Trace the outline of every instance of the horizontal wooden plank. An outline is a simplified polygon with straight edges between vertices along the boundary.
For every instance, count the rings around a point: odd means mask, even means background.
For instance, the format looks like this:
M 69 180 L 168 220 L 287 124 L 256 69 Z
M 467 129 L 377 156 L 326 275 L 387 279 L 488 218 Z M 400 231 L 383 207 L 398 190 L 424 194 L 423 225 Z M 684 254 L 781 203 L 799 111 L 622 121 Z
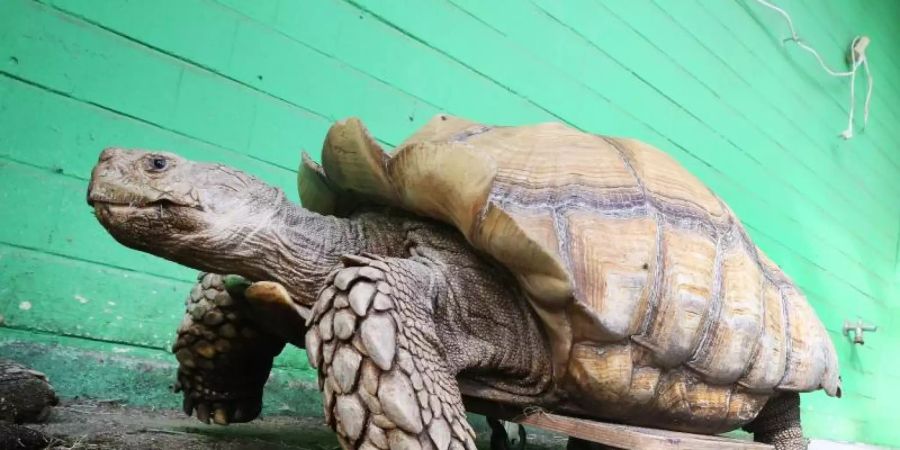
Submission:
M 764 64 L 773 67 L 778 73 L 791 74 L 800 71 L 807 82 L 794 85 L 803 91 L 806 101 L 813 102 L 810 110 L 825 108 L 829 110 L 836 109 L 846 115 L 849 110 L 846 80 L 831 77 L 825 74 L 815 58 L 796 46 L 781 44 L 788 32 L 782 16 L 761 6 L 736 4 L 729 2 L 705 2 L 701 5 L 710 11 L 726 28 L 729 32 L 746 44 L 750 52 L 765 52 L 769 57 L 763 58 Z M 890 120 L 877 126 L 869 133 L 857 133 L 854 139 L 841 146 L 868 151 L 876 161 L 883 161 L 892 171 L 900 168 L 888 150 L 899 143 L 898 138 L 891 131 Z M 824 42 L 817 36 L 807 35 L 806 31 L 816 32 L 805 24 L 801 33 L 805 39 L 815 39 L 814 44 L 821 51 L 825 51 Z M 826 55 L 841 54 L 848 46 L 852 36 L 848 36 L 845 43 L 828 47 Z M 839 58 L 828 56 L 831 65 L 840 64 Z M 801 15 L 798 19 L 805 22 L 807 18 Z M 828 100 L 825 104 L 814 103 L 822 100 Z M 841 86 L 845 95 L 839 95 Z M 878 97 L 875 102 L 882 103 Z
M 6 326 L 114 342 L 127 343 L 166 350 L 172 343 L 175 330 L 184 312 L 184 300 L 193 283 L 160 278 L 133 271 L 127 271 L 8 246 L 0 244 L 0 270 L 3 274 L 3 285 L 0 296 Z
M 495 418 L 514 422 L 617 448 L 640 450 L 761 450 L 775 448 L 770 445 L 718 436 L 701 435 L 626 425 L 608 423 L 559 415 L 539 410 L 533 411 L 491 404 L 481 400 L 466 398 L 465 402 L 467 410 L 473 412 Z
M 897 62 L 892 49 L 899 41 L 894 30 L 893 36 L 883 32 L 880 22 L 885 18 L 880 15 L 866 12 L 869 17 L 862 19 L 857 15 L 863 10 L 857 5 L 835 3 L 821 7 L 811 8 L 804 2 L 789 0 L 783 5 L 801 18 L 798 24 L 809 28 L 809 39 L 828 48 L 845 50 L 854 37 L 865 34 L 878 44 L 866 49 L 866 53 L 871 63 L 870 68 L 875 77 L 886 79 L 900 76 L 900 63 Z M 891 84 L 877 88 L 888 94 L 872 98 L 872 105 L 882 113 L 878 118 L 870 123 L 888 127 L 900 119 L 900 106 L 888 99 L 897 97 L 900 93 L 900 87 Z M 900 155 L 891 155 L 896 163 L 900 163 Z M 890 23 L 891 30 L 895 29 L 895 23 Z M 859 27 L 864 22 L 865 27 Z M 876 119 L 874 115 L 869 119 Z M 874 9 L 879 7 L 873 4 Z
M 190 159 L 219 162 L 237 167 L 283 189 L 291 198 L 296 199 L 296 172 L 273 165 L 231 150 L 209 144 L 57 93 L 11 78 L 0 75 L 0 105 L 15 105 L 15 107 L 0 107 L 0 155 L 82 179 L 87 180 L 102 148 L 113 146 L 132 148 L 158 149 L 172 151 Z M 292 149 L 285 149 L 286 156 L 277 159 L 287 162 L 293 167 L 299 164 L 299 152 Z
M 363 74 L 332 58 L 328 57 L 221 6 L 199 1 L 173 1 L 158 3 L 134 2 L 97 2 L 89 5 L 79 1 L 53 0 L 52 5 L 67 12 L 200 67 L 204 67 L 250 90 L 304 109 L 330 121 L 352 115 L 362 117 L 375 128 L 386 141 L 396 143 L 407 136 L 413 123 L 421 125 L 439 111 L 436 107 Z M 233 121 L 248 123 L 252 120 L 252 109 L 235 107 L 216 108 L 215 113 L 234 117 L 206 117 L 192 112 L 174 115 L 173 119 L 177 126 L 211 135 L 222 132 L 217 122 Z M 202 80 L 202 84 L 191 85 L 186 78 L 182 83 L 181 95 L 197 95 L 197 98 L 178 98 L 183 107 L 205 105 L 214 97 L 218 103 L 223 96 L 234 96 L 230 91 Z M 230 36 L 218 36 L 214 39 L 193 40 L 197 23 L 217 23 L 218 29 L 232 29 Z M 227 61 L 202 50 L 204 44 L 229 48 Z M 244 144 L 244 135 L 223 136 L 216 143 L 231 142 Z M 99 30 L 90 30 L 100 39 L 116 41 Z M 136 22 L 131 19 L 139 15 L 143 20 Z M 239 131 L 246 134 L 247 126 Z M 316 150 L 322 143 L 315 143 Z
M 0 314 L 3 318 L 2 325 L 6 327 L 81 338 L 113 344 L 129 345 L 155 349 L 168 353 L 175 338 L 175 331 L 183 316 L 185 299 L 195 280 L 178 281 L 39 252 L 0 244 L 0 283 Z M 289 347 L 277 359 L 277 366 L 304 369 L 310 368 L 304 351 Z
M 277 13 L 255 11 L 260 2 L 224 1 L 219 2 L 280 32 L 292 39 L 311 47 L 394 87 L 440 107 L 445 111 L 488 123 L 532 123 L 552 120 L 551 114 L 480 73 L 476 69 L 464 66 L 422 43 L 415 40 L 347 3 L 337 0 L 316 2 L 316 8 L 296 2 L 283 2 L 278 5 Z
M 85 201 L 87 182 L 36 168 L 0 159 L 0 209 L 11 213 L 4 214 L 4 226 L 0 228 L 0 242 L 12 244 L 81 259 L 86 259 L 116 267 L 150 272 L 177 280 L 188 280 L 193 276 L 191 271 L 170 262 L 128 249 L 115 241 L 99 224 Z

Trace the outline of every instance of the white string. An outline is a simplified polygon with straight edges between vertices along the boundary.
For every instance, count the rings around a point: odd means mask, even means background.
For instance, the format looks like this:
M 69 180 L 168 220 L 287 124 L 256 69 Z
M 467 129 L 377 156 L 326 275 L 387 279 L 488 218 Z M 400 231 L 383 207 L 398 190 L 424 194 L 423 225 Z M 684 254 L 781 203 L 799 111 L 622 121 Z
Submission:
M 866 74 L 867 78 L 867 93 L 864 108 L 864 120 L 863 131 L 867 126 L 869 115 L 869 108 L 874 84 L 874 80 L 869 69 L 868 60 L 863 53 L 862 64 Z
M 755 0 L 759 3 L 779 13 L 787 21 L 792 36 L 784 41 L 793 41 L 797 46 L 813 55 L 821 66 L 829 75 L 837 77 L 850 77 L 850 104 L 848 122 L 848 127 L 840 135 L 845 139 L 851 139 L 853 135 L 853 121 L 855 106 L 855 76 L 860 64 L 864 68 L 867 78 L 867 92 L 864 109 L 864 120 L 863 131 L 867 127 L 870 104 L 874 81 L 869 69 L 865 49 L 869 42 L 868 38 L 861 36 L 856 36 L 850 46 L 851 70 L 846 72 L 837 71 L 830 68 L 817 51 L 802 40 L 796 31 L 790 15 L 783 9 L 765 0 Z M 860 48 L 856 46 L 861 43 Z

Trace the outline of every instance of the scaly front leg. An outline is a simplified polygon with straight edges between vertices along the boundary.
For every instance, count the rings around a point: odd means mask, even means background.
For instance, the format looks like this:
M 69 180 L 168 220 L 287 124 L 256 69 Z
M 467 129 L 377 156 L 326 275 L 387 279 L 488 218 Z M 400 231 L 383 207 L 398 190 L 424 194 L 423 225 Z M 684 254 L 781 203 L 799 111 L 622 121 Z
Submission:
M 310 363 L 318 369 L 320 384 L 323 388 L 326 421 L 337 433 L 344 449 L 400 449 L 475 450 L 474 432 L 468 423 L 455 377 L 449 370 L 444 351 L 437 336 L 432 318 L 432 303 L 441 289 L 429 267 L 415 260 L 353 256 L 344 258 L 344 267 L 334 272 L 317 300 L 306 336 L 306 346 Z
M 176 391 L 184 390 L 184 412 L 189 415 L 195 411 L 198 419 L 209 424 L 210 418 L 217 424 L 227 424 L 231 422 L 247 422 L 257 417 L 261 411 L 263 388 L 270 372 L 274 357 L 280 353 L 286 343 L 284 339 L 264 331 L 250 318 L 247 301 L 241 296 L 228 294 L 221 275 L 201 273 L 186 303 L 186 311 L 173 350 L 179 362 Z

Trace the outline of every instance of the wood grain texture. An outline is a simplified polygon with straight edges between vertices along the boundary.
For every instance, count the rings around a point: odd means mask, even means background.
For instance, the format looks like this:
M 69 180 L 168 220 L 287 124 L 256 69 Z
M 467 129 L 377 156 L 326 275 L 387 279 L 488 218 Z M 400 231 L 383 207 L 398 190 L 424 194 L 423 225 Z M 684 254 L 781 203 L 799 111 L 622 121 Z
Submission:
M 470 398 L 464 398 L 467 410 L 481 414 L 571 436 L 590 441 L 625 449 L 642 450 L 761 450 L 773 449 L 771 445 L 719 436 L 702 435 L 586 420 L 538 411 L 523 411 L 519 409 L 489 403 Z

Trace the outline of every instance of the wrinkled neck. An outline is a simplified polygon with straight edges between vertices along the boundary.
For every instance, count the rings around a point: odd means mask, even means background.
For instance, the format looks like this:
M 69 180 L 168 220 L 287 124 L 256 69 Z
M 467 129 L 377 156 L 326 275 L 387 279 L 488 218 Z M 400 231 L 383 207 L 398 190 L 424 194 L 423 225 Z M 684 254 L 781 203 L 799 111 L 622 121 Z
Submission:
M 287 288 L 296 302 L 306 305 L 312 305 L 325 278 L 338 264 L 342 255 L 359 251 L 361 244 L 355 228 L 349 219 L 325 216 L 309 211 L 281 196 L 279 205 L 266 206 L 266 212 L 259 212 L 250 217 L 232 224 L 226 232 L 222 233 L 220 257 L 214 258 L 221 262 L 208 269 L 223 273 L 234 273 L 255 281 L 269 280 L 279 282 Z

